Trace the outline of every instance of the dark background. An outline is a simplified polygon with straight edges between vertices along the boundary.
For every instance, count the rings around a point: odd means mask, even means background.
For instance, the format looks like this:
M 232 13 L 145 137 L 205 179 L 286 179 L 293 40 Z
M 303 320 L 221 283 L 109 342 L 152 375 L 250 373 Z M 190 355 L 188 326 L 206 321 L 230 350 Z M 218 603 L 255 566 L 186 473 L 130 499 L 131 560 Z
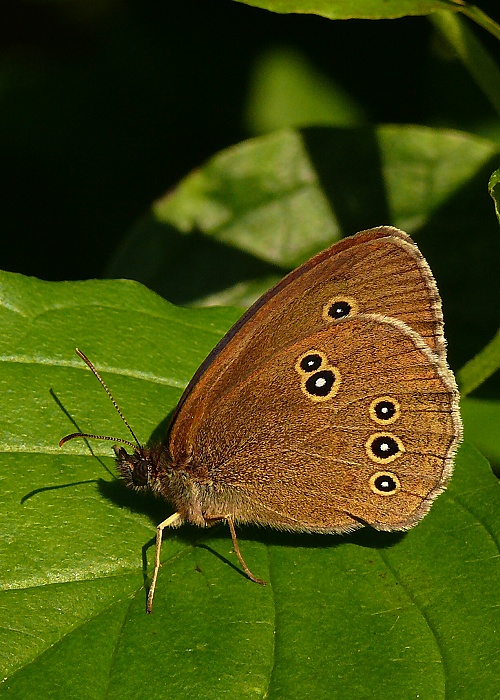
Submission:
M 332 21 L 308 15 L 277 15 L 228 0 L 183 0 L 179 3 L 142 0 L 107 0 L 37 3 L 2 0 L 0 12 L 0 219 L 1 243 L 0 268 L 52 280 L 100 277 L 119 241 L 154 200 L 215 152 L 252 135 L 245 125 L 244 113 L 252 71 L 262 52 L 277 46 L 296 47 L 321 72 L 333 79 L 361 104 L 372 123 L 395 122 L 454 127 L 494 137 L 496 116 L 461 64 L 438 42 L 430 22 L 424 17 L 387 21 Z M 498 42 L 477 27 L 477 34 L 499 60 Z M 480 5 L 498 21 L 500 15 L 497 1 Z

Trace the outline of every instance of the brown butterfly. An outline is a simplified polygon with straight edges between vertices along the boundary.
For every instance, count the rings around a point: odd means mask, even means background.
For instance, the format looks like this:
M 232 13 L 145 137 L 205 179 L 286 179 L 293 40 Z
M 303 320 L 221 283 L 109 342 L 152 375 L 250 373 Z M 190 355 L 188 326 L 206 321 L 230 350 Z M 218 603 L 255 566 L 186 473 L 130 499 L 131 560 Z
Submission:
M 254 523 L 291 531 L 327 533 L 347 532 L 368 524 L 379 530 L 406 530 L 418 523 L 447 484 L 462 431 L 456 383 L 446 361 L 440 297 L 430 268 L 409 235 L 386 225 L 365 231 L 339 242 L 300 266 L 254 303 L 205 360 L 182 395 L 163 443 L 148 447 L 126 441 L 133 452 L 115 446 L 118 469 L 129 487 L 151 490 L 170 501 L 177 511 L 158 526 L 154 570 L 146 607 L 150 613 L 159 569 L 163 528 L 189 522 L 203 527 L 225 519 L 229 526 L 236 554 L 247 575 L 256 582 L 265 583 L 250 572 L 240 553 L 234 523 Z M 60 444 L 75 437 L 104 437 L 77 433 L 64 437 Z M 78 351 L 108 391 L 92 363 Z

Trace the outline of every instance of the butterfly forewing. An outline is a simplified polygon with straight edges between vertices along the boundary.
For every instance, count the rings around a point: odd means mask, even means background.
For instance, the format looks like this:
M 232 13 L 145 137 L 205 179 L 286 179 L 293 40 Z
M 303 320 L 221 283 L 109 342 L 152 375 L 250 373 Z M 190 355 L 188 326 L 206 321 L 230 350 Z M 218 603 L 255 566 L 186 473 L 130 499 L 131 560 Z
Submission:
M 206 413 L 213 411 L 225 393 L 233 390 L 264 361 L 300 339 L 306 337 L 345 314 L 373 313 L 401 320 L 421 336 L 430 349 L 443 359 L 445 355 L 440 298 L 430 270 L 415 244 L 407 234 L 391 227 L 378 227 L 343 240 L 319 254 L 289 275 L 257 302 L 232 329 L 202 365 L 183 395 L 171 425 L 169 440 L 171 453 L 175 461 L 183 461 Z

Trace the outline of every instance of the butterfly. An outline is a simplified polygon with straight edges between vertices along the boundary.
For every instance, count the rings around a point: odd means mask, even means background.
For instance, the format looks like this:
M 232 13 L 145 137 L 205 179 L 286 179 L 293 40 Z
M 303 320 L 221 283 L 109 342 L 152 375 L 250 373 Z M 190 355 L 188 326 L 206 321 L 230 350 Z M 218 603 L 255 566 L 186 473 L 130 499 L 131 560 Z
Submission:
M 248 577 L 259 583 L 266 583 L 251 573 L 240 552 L 234 525 L 250 522 L 292 532 L 345 533 L 367 524 L 379 530 L 407 530 L 421 520 L 452 474 L 454 456 L 462 435 L 457 385 L 447 364 L 440 296 L 430 268 L 411 237 L 394 227 L 380 226 L 343 239 L 294 270 L 252 305 L 203 362 L 181 397 L 162 443 L 142 447 L 120 411 L 136 442 L 106 438 L 132 446 L 132 453 L 115 445 L 118 469 L 127 485 L 137 490 L 149 489 L 168 500 L 176 511 L 158 526 L 154 570 L 146 607 L 150 613 L 159 569 L 163 529 L 187 522 L 204 527 L 220 521 L 228 522 L 236 554 Z M 62 439 L 61 444 L 75 437 L 103 437 L 76 432 Z M 78 351 L 112 397 L 97 371 L 84 354 Z

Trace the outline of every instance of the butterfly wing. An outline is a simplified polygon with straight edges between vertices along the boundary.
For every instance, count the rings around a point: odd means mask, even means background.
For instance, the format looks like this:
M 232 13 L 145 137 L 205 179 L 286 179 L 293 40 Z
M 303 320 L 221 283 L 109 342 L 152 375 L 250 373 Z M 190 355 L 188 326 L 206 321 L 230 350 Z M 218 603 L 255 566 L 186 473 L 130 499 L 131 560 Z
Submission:
M 222 340 L 201 366 L 182 396 L 170 426 L 168 442 L 174 464 L 184 462 L 189 456 L 185 449 L 195 438 L 198 427 L 218 403 L 221 393 L 241 384 L 263 361 L 328 324 L 350 307 L 349 314 L 374 313 L 401 320 L 416 332 L 439 358 L 445 358 L 445 349 L 440 298 L 429 267 L 411 238 L 403 232 L 391 227 L 378 227 L 342 240 L 313 258 L 291 273 L 254 304 Z
M 451 473 L 453 457 L 461 434 L 457 389 L 452 373 L 416 332 L 402 322 L 379 315 L 360 313 L 337 321 L 297 341 L 248 368 L 243 366 L 241 380 L 219 389 L 218 395 L 182 449 L 191 455 L 184 465 L 193 478 L 208 485 L 222 497 L 209 500 L 203 505 L 207 518 L 230 514 L 235 520 L 266 523 L 276 527 L 314 531 L 344 531 L 367 523 L 380 529 L 405 529 L 416 523 L 427 511 L 436 495 L 443 490 Z M 233 370 L 243 361 L 237 356 Z

